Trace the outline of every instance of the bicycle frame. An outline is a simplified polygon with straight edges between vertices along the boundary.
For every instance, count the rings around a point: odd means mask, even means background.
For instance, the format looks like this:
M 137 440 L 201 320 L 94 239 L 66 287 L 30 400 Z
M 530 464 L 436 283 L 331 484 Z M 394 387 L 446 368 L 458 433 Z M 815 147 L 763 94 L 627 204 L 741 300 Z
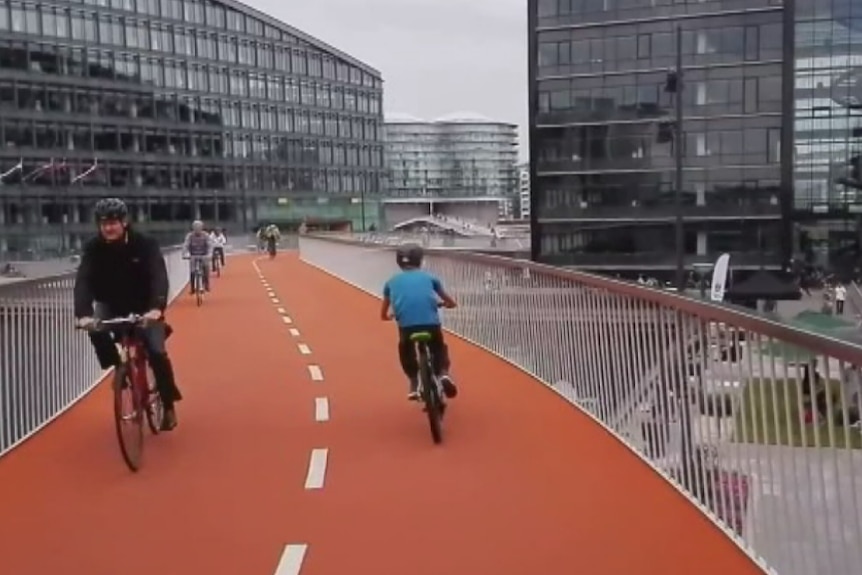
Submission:
M 130 318 L 126 319 L 103 322 L 114 335 L 119 336 L 115 344 L 120 357 L 121 364 L 125 366 L 129 371 L 130 378 L 132 382 L 136 410 L 143 408 L 143 400 L 149 395 L 149 386 L 147 378 L 148 359 L 145 345 L 137 332 L 138 326 L 137 322 Z
M 196 291 L 203 289 L 203 262 L 201 258 L 195 258 L 194 263 L 193 272 L 193 276 L 195 280 L 195 285 L 194 287 Z
M 191 277 L 193 293 L 196 295 L 196 302 L 198 306 L 202 305 L 204 288 L 204 262 L 202 257 L 195 257 L 193 261 L 192 275 Z

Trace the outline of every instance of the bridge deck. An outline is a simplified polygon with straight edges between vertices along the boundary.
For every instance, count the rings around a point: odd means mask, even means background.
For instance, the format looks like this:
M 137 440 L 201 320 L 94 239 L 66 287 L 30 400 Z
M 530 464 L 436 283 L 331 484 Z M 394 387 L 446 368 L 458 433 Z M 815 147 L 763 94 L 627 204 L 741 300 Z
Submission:
M 301 571 L 281 570 L 278 575 L 342 575 L 346 573 L 496 575 L 539 573 L 738 575 L 760 572 L 692 507 L 598 426 L 525 374 L 471 345 L 450 337 L 454 367 L 462 392 L 447 416 L 445 444 L 434 447 L 419 408 L 405 400 L 405 384 L 396 361 L 394 326 L 377 320 L 378 301 L 285 254 L 273 262 L 245 256 L 232 259 L 203 309 L 184 296 L 171 308 L 170 319 L 177 329 L 169 345 L 186 398 L 179 406 L 180 425 L 173 433 L 148 438 L 144 470 L 131 475 L 120 460 L 112 426 L 109 387 L 102 385 L 44 431 L 0 461 L 0 572 L 21 575 L 56 573 L 99 575 L 179 574 L 272 575 L 287 544 L 308 544 Z M 310 491 L 305 487 L 312 449 L 329 449 L 323 488 Z M 330 421 L 316 422 L 315 398 L 329 401 Z M 273 303 L 254 268 L 258 266 L 280 303 Z M 319 366 L 324 380 L 313 382 L 308 366 Z

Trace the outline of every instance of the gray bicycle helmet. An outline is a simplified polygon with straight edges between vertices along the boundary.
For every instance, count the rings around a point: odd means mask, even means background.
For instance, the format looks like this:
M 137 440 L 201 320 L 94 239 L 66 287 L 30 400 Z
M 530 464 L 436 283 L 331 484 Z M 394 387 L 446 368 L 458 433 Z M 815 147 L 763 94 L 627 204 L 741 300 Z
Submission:
M 128 210 L 126 204 L 118 198 L 106 198 L 97 202 L 94 211 L 94 216 L 97 222 L 104 220 L 125 220 L 128 215 Z
M 396 254 L 396 259 L 397 263 L 400 268 L 411 267 L 420 267 L 422 263 L 424 253 L 422 247 L 414 244 L 415 245 L 404 245 L 399 247 Z

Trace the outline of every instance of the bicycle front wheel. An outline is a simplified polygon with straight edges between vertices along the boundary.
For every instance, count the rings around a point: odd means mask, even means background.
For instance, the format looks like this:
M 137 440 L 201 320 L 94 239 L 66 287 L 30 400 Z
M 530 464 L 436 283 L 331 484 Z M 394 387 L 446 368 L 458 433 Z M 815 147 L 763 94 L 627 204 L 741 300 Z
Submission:
M 114 415 L 116 432 L 123 459 L 131 471 L 135 472 L 139 470 L 142 458 L 144 437 L 143 433 L 144 401 L 134 383 L 132 372 L 128 364 L 122 364 L 116 368 L 113 382 L 114 400 Z

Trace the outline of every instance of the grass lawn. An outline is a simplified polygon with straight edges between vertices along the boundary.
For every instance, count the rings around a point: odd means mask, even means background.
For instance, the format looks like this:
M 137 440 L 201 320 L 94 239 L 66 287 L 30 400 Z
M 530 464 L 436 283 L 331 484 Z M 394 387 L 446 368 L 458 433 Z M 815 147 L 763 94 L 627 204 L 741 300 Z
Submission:
M 844 427 L 832 426 L 822 423 L 818 426 L 819 442 L 815 442 L 815 426 L 811 424 L 804 424 L 800 395 L 797 380 L 772 379 L 768 380 L 752 379 L 745 387 L 735 414 L 735 441 L 739 443 L 750 443 L 768 445 L 781 445 L 797 447 L 833 446 L 839 448 L 847 447 Z M 850 428 L 849 433 L 849 447 L 862 450 L 862 436 L 858 428 Z M 829 385 L 836 407 L 840 397 L 840 382 L 832 380 Z M 830 439 L 830 432 L 835 436 Z M 834 407 L 834 412 L 840 408 Z

